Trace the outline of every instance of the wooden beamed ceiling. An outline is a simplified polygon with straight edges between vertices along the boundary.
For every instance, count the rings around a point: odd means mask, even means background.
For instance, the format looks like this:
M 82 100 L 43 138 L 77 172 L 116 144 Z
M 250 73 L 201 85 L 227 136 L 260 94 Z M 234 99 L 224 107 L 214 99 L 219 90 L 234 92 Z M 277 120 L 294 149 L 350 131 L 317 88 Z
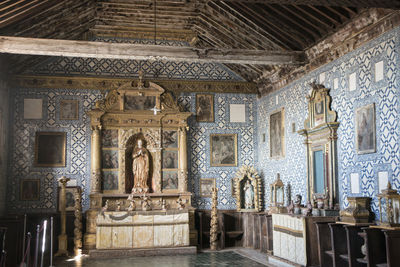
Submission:
M 396 0 L 223 0 L 87 0 L 66 0 L 62 1 L 48 0 L 5 0 L 0 3 L 0 35 L 8 36 L 72 40 L 90 40 L 94 37 L 118 37 L 185 41 L 195 49 L 215 49 L 220 51 L 261 50 L 283 52 L 305 51 L 341 28 L 367 8 L 385 8 L 396 9 L 400 8 L 400 1 Z M 259 64 L 255 62 L 248 64 L 242 61 L 235 63 L 226 63 L 227 66 L 249 81 L 253 81 L 267 72 L 275 71 L 285 63 Z M 20 71 L 24 68 L 31 67 L 42 60 L 41 56 L 14 55 L 10 58 L 15 64 L 14 72 Z

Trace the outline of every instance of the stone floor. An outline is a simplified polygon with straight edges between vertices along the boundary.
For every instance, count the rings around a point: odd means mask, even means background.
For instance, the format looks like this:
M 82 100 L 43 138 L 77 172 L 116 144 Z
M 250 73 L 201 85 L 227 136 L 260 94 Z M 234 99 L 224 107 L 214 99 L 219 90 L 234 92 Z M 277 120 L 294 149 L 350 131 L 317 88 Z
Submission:
M 71 260 L 58 260 L 55 264 L 55 266 L 66 267 L 77 267 L 81 266 L 94 267 L 110 267 L 114 266 L 123 267 L 127 266 L 140 267 L 172 267 L 178 266 L 182 267 L 197 266 L 199 267 L 204 266 L 235 266 L 258 267 L 266 266 L 266 260 L 262 254 L 255 251 L 244 249 L 238 249 L 236 250 L 227 250 L 215 252 L 205 252 L 192 255 L 157 256 L 145 257 L 134 257 L 110 259 L 92 259 L 88 257 L 82 257 L 81 261 Z

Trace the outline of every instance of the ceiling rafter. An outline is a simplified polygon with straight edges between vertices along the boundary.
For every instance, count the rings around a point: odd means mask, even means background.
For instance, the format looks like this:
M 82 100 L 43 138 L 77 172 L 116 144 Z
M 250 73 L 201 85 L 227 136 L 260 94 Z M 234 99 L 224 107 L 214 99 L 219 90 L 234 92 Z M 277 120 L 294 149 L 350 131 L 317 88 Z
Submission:
M 272 23 L 264 19 L 259 13 L 255 12 L 251 12 L 251 9 L 245 5 L 240 5 L 241 10 L 246 10 L 249 15 L 254 19 L 256 23 L 258 23 L 261 28 L 261 24 L 262 25 L 277 35 L 281 39 L 282 39 L 286 41 L 285 46 L 287 49 L 293 49 L 293 47 L 292 43 L 297 43 L 297 47 L 301 47 L 305 45 L 304 41 L 303 41 L 298 38 L 285 32 L 289 32 L 292 30 L 288 29 L 287 30 L 286 26 L 281 24 L 279 28 L 276 24 L 277 23 Z M 284 31 L 280 28 L 286 28 Z M 265 11 L 265 8 L 261 10 Z M 286 45 L 290 43 L 290 46 Z

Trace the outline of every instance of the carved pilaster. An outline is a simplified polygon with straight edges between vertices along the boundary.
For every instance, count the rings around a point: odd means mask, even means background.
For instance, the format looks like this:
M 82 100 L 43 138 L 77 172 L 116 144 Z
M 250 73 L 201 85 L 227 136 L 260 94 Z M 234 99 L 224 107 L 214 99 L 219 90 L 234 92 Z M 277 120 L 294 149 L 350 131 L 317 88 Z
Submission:
M 91 163 L 92 174 L 91 181 L 91 193 L 100 193 L 101 189 L 101 134 L 100 127 L 96 126 L 92 128 L 92 133 L 91 140 L 92 144 Z
M 188 175 L 187 166 L 187 138 L 186 127 L 180 127 L 179 130 L 179 143 L 180 141 L 179 150 L 179 185 L 178 183 L 179 192 L 187 192 Z

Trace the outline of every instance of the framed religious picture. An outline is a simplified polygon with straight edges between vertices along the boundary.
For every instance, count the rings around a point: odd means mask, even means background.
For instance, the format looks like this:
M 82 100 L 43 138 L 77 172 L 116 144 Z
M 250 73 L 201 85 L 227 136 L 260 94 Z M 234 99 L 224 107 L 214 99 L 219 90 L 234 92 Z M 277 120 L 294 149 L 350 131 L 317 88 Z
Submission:
M 20 200 L 25 201 L 38 201 L 40 198 L 40 180 L 38 179 L 22 179 L 20 182 Z
M 162 147 L 165 148 L 177 148 L 178 146 L 178 135 L 177 131 L 173 130 L 163 130 L 162 135 Z
M 59 104 L 60 112 L 60 120 L 78 120 L 79 118 L 79 101 L 77 100 L 60 100 L 60 106 Z
M 118 130 L 116 129 L 107 129 L 102 131 L 102 147 L 105 148 L 117 148 L 118 146 Z
M 127 110 L 149 110 L 155 107 L 156 105 L 156 96 L 139 96 L 125 95 L 124 105 L 124 109 Z
M 214 96 L 211 94 L 197 94 L 196 97 L 196 118 L 198 122 L 214 122 Z
M 103 190 L 118 190 L 118 171 L 109 171 L 103 170 Z
M 216 179 L 214 178 L 200 178 L 200 197 L 211 197 L 212 195 L 212 190 L 216 185 Z
M 359 154 L 374 153 L 376 150 L 376 138 L 375 115 L 375 104 L 373 103 L 368 105 L 361 107 L 356 110 L 355 118 L 356 138 L 356 143 L 357 153 Z
M 210 134 L 210 166 L 214 167 L 217 166 L 237 166 L 237 134 Z
M 76 186 L 69 186 L 71 187 L 66 187 L 66 211 L 74 211 L 75 209 L 75 195 L 78 191 L 78 187 Z M 61 211 L 61 197 L 60 192 L 61 188 L 59 186 L 58 191 L 58 210 Z
M 102 153 L 102 168 L 105 169 L 117 169 L 118 167 L 118 150 L 104 150 L 103 148 Z
M 270 115 L 270 157 L 273 158 L 279 158 L 284 156 L 284 110 L 283 108 L 275 112 Z
M 178 188 L 178 172 L 176 171 L 163 171 L 162 174 L 162 189 L 165 190 L 177 190 Z
M 164 150 L 163 153 L 162 168 L 171 169 L 177 169 L 178 167 L 178 151 L 176 150 Z
M 34 165 L 38 167 L 65 167 L 66 147 L 66 132 L 37 132 L 35 142 L 35 160 Z

